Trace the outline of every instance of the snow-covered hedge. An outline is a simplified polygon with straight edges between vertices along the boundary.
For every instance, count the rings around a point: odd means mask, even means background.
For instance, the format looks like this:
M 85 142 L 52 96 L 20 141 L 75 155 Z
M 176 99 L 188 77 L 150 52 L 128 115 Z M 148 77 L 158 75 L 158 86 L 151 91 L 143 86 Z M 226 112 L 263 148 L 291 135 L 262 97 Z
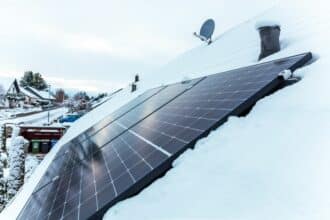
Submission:
M 20 187 L 24 184 L 25 162 L 25 155 L 24 148 L 25 144 L 29 144 L 28 143 L 23 137 L 19 136 L 13 139 L 11 143 L 12 143 L 10 148 L 9 155 L 10 166 L 9 167 L 8 187 L 7 189 L 8 197 L 11 198 L 16 195 L 16 194 Z

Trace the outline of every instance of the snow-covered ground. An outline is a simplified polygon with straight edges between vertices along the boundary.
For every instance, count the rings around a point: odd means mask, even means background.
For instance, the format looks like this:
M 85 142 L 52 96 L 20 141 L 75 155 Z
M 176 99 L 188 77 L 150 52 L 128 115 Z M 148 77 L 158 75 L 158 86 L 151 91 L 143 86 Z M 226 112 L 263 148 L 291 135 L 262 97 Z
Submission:
M 207 137 L 198 142 L 194 150 L 189 150 L 176 160 L 173 168 L 163 177 L 156 181 L 137 195 L 118 204 L 110 209 L 104 219 L 243 219 L 330 219 L 330 177 L 328 169 L 330 165 L 330 152 L 328 134 L 330 127 L 330 103 L 328 99 L 330 93 L 328 68 L 330 64 L 330 47 L 328 41 L 330 37 L 330 17 L 327 2 L 306 0 L 285 2 L 247 21 L 218 37 L 214 43 L 208 46 L 202 45 L 180 56 L 158 71 L 142 76 L 142 82 L 138 84 L 138 92 L 131 94 L 128 87 L 99 107 L 77 120 L 47 156 L 13 202 L 0 216 L 2 218 L 13 219 L 23 207 L 33 188 L 45 171 L 58 150 L 65 143 L 122 105 L 147 89 L 165 83 L 179 81 L 186 77 L 195 77 L 256 63 L 259 52 L 259 38 L 254 26 L 257 22 L 268 20 L 280 22 L 282 30 L 281 35 L 282 51 L 264 60 L 268 60 L 288 56 L 312 50 L 317 61 L 295 73 L 303 78 L 300 82 L 261 100 L 246 117 L 233 117 L 226 123 Z
M 15 117 L 16 117 L 17 114 L 27 113 L 38 112 L 42 110 L 41 107 L 35 107 L 33 108 L 26 108 L 28 109 L 22 108 L 6 109 L 1 109 L 0 112 L 0 121 L 3 120 L 9 119 Z
M 37 113 L 35 114 L 22 117 L 21 117 L 0 121 L 0 123 L 4 124 L 5 123 L 13 123 L 17 124 L 20 123 L 38 125 L 42 125 L 48 122 L 48 111 L 44 111 L 44 112 Z M 68 109 L 64 107 L 60 108 L 58 108 L 50 111 L 50 121 L 52 121 L 57 118 L 64 114 L 68 111 Z

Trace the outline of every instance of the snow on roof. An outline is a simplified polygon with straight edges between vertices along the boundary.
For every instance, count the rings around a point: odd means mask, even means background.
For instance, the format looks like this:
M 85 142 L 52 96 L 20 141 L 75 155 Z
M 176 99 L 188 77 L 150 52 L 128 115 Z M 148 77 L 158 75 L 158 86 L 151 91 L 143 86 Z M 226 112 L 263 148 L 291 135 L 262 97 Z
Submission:
M 15 218 L 24 205 L 38 181 L 47 168 L 57 152 L 64 144 L 111 112 L 135 97 L 146 89 L 164 83 L 179 81 L 186 76 L 190 78 L 257 63 L 259 51 L 259 36 L 253 25 L 260 19 L 267 20 L 277 19 L 282 24 L 281 33 L 282 51 L 265 59 L 265 61 L 309 51 L 316 53 L 320 60 L 296 72 L 302 79 L 299 83 L 278 92 L 260 101 L 246 117 L 231 117 L 228 122 L 199 142 L 194 150 L 189 150 L 176 160 L 173 168 L 163 177 L 156 181 L 137 195 L 118 204 L 110 209 L 104 219 L 131 219 L 134 212 L 134 219 L 270 219 L 329 219 L 330 215 L 328 205 L 330 201 L 330 176 L 328 171 L 330 166 L 330 152 L 328 134 L 330 129 L 329 102 L 325 102 L 326 94 L 330 94 L 328 67 L 330 62 L 330 55 L 328 46 L 330 20 L 326 8 L 310 0 L 296 3 L 288 2 L 244 23 L 220 36 L 210 46 L 202 45 L 180 56 L 161 69 L 151 75 L 146 74 L 143 81 L 138 84 L 138 92 L 130 93 L 128 87 L 104 104 L 77 120 L 39 166 L 13 202 L 0 216 L 9 219 Z
M 21 92 L 25 94 L 27 96 L 31 97 L 32 98 L 39 99 L 39 97 L 38 97 L 31 92 L 20 86 L 19 88 Z
M 28 87 L 28 89 L 29 89 L 33 92 L 38 96 L 43 99 L 47 99 L 45 100 L 51 99 L 55 100 L 55 97 L 52 95 L 48 93 L 50 92 L 46 91 L 38 90 L 32 87 Z
M 256 22 L 255 25 L 255 29 L 257 30 L 263 27 L 270 27 L 279 26 L 280 28 L 280 25 L 281 27 L 280 22 L 273 20 L 260 20 Z

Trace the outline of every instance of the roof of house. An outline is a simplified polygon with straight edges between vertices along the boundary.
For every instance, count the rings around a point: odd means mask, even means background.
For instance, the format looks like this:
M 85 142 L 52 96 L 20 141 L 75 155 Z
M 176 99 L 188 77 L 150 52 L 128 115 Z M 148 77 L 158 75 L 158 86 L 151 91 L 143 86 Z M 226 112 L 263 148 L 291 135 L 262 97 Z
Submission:
M 55 100 L 55 97 L 47 91 L 38 90 L 32 87 L 26 87 L 26 89 L 34 94 L 38 97 L 45 100 Z
M 31 98 L 40 99 L 48 99 L 48 95 L 48 93 L 43 91 L 39 91 L 31 87 L 24 87 L 20 86 L 17 80 L 18 79 L 14 79 L 10 85 L 9 85 L 7 89 L 7 94 L 12 86 L 15 88 L 15 89 L 17 93 L 21 93 Z M 51 99 L 55 97 L 51 96 Z M 46 95 L 45 93 L 47 93 L 47 96 Z M 47 97 L 47 98 L 43 98 L 46 97 Z
M 14 86 L 17 92 L 21 91 L 20 90 L 19 85 L 16 78 L 15 80 L 14 78 L 14 82 L 13 80 L 12 83 L 7 86 L 9 87 L 6 87 L 6 91 L 8 91 L 5 93 L 8 93 L 11 87 Z
M 40 98 L 28 90 L 20 86 L 19 88 L 20 92 L 27 96 L 31 98 L 39 99 Z

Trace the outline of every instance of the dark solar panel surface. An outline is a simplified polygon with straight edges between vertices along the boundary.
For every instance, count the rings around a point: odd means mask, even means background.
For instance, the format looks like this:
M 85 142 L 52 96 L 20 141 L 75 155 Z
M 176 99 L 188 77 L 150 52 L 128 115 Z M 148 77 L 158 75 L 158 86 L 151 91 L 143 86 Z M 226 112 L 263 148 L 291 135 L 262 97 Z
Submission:
M 223 74 L 210 75 L 191 89 L 180 96 L 132 128 L 132 130 L 141 135 L 172 154 L 175 154 L 200 137 L 206 132 L 222 123 L 231 115 L 238 115 L 250 108 L 252 103 L 269 92 L 281 83 L 281 80 L 277 78 L 280 71 L 293 67 L 302 57 L 298 56 L 275 62 L 263 64 L 252 67 L 248 67 L 237 70 L 229 71 Z
M 107 125 L 114 121 L 140 104 L 147 100 L 151 97 L 155 95 L 163 89 L 167 87 L 163 86 L 162 86 L 160 87 L 154 88 L 147 91 L 140 95 L 117 110 L 110 114 L 95 125 L 91 127 L 86 131 L 79 135 L 71 141 L 74 145 L 75 144 L 79 143 L 85 140 Z M 63 148 L 62 148 L 58 155 L 60 155 L 64 154 L 67 149 L 67 147 Z
M 115 203 L 136 193 L 170 168 L 173 160 L 188 147 L 192 147 L 195 141 L 204 136 L 211 130 L 225 122 L 229 115 L 239 115 L 246 111 L 259 99 L 276 89 L 284 81 L 277 74 L 285 69 L 295 70 L 311 59 L 311 54 L 303 54 L 284 59 L 213 75 L 192 82 L 183 89 L 179 84 L 171 85 L 143 103 L 103 128 L 89 139 L 79 144 L 87 146 L 74 146 L 80 150 L 58 157 L 50 167 L 45 175 L 49 175 L 52 180 L 34 192 L 20 215 L 20 219 L 74 219 L 101 218 L 103 213 Z
M 201 78 L 195 79 L 183 84 L 184 83 L 179 83 L 173 84 L 168 86 L 156 95 L 152 97 L 140 105 L 135 107 L 135 108 L 128 112 L 122 117 L 118 118 L 117 122 L 118 121 L 123 124 L 127 127 L 131 127 L 132 126 L 166 104 L 173 99 L 184 92 L 192 86 L 193 86 L 201 80 Z M 97 146 L 102 146 L 127 129 L 121 126 L 116 123 L 111 123 L 103 129 L 98 132 L 89 138 L 89 142 Z M 87 145 L 90 146 L 90 144 Z
M 118 138 L 105 146 L 99 151 L 84 160 L 75 163 L 68 167 L 62 175 L 51 183 L 42 188 L 32 196 L 33 203 L 31 201 L 25 209 L 32 211 L 25 219 L 59 219 L 63 217 L 71 218 L 80 215 L 82 220 L 91 215 L 115 198 L 120 195 L 133 184 L 137 182 L 157 166 L 168 158 L 168 156 L 147 143 L 138 138 L 128 131 Z
M 165 88 L 167 88 L 165 86 L 161 86 L 153 89 L 151 89 L 144 93 L 139 96 L 117 110 L 115 111 L 108 117 L 104 119 L 99 123 L 92 127 L 86 132 L 88 136 L 90 136 L 94 134 L 101 129 L 118 118 L 122 116 L 129 111 L 158 93 Z
M 53 181 L 55 177 L 60 175 L 67 167 L 79 160 L 83 160 L 86 156 L 90 155 L 118 136 L 127 130 L 127 129 L 112 122 L 122 120 L 128 127 L 133 125 L 158 109 L 182 93 L 189 89 L 201 80 L 203 78 L 198 78 L 182 83 L 178 83 L 172 84 L 157 90 L 152 89 L 146 92 L 149 95 L 142 94 L 139 98 L 138 96 L 139 101 L 134 100 L 127 104 L 129 111 L 125 111 L 120 109 L 110 116 L 114 119 L 115 120 L 110 121 L 108 116 L 107 118 L 108 124 L 100 130 L 91 136 L 84 134 L 83 135 L 89 136 L 84 140 L 80 142 L 79 140 L 72 141 L 63 146 L 56 159 L 51 165 L 51 169 L 48 169 L 47 173 L 43 176 L 35 190 L 36 191 L 47 184 Z M 120 115 L 120 117 L 114 117 L 113 115 Z M 104 119 L 99 123 L 104 124 Z M 125 112 L 124 114 L 120 114 L 117 112 Z M 100 127 L 98 124 L 92 127 Z M 136 106 L 133 108 L 130 106 Z

